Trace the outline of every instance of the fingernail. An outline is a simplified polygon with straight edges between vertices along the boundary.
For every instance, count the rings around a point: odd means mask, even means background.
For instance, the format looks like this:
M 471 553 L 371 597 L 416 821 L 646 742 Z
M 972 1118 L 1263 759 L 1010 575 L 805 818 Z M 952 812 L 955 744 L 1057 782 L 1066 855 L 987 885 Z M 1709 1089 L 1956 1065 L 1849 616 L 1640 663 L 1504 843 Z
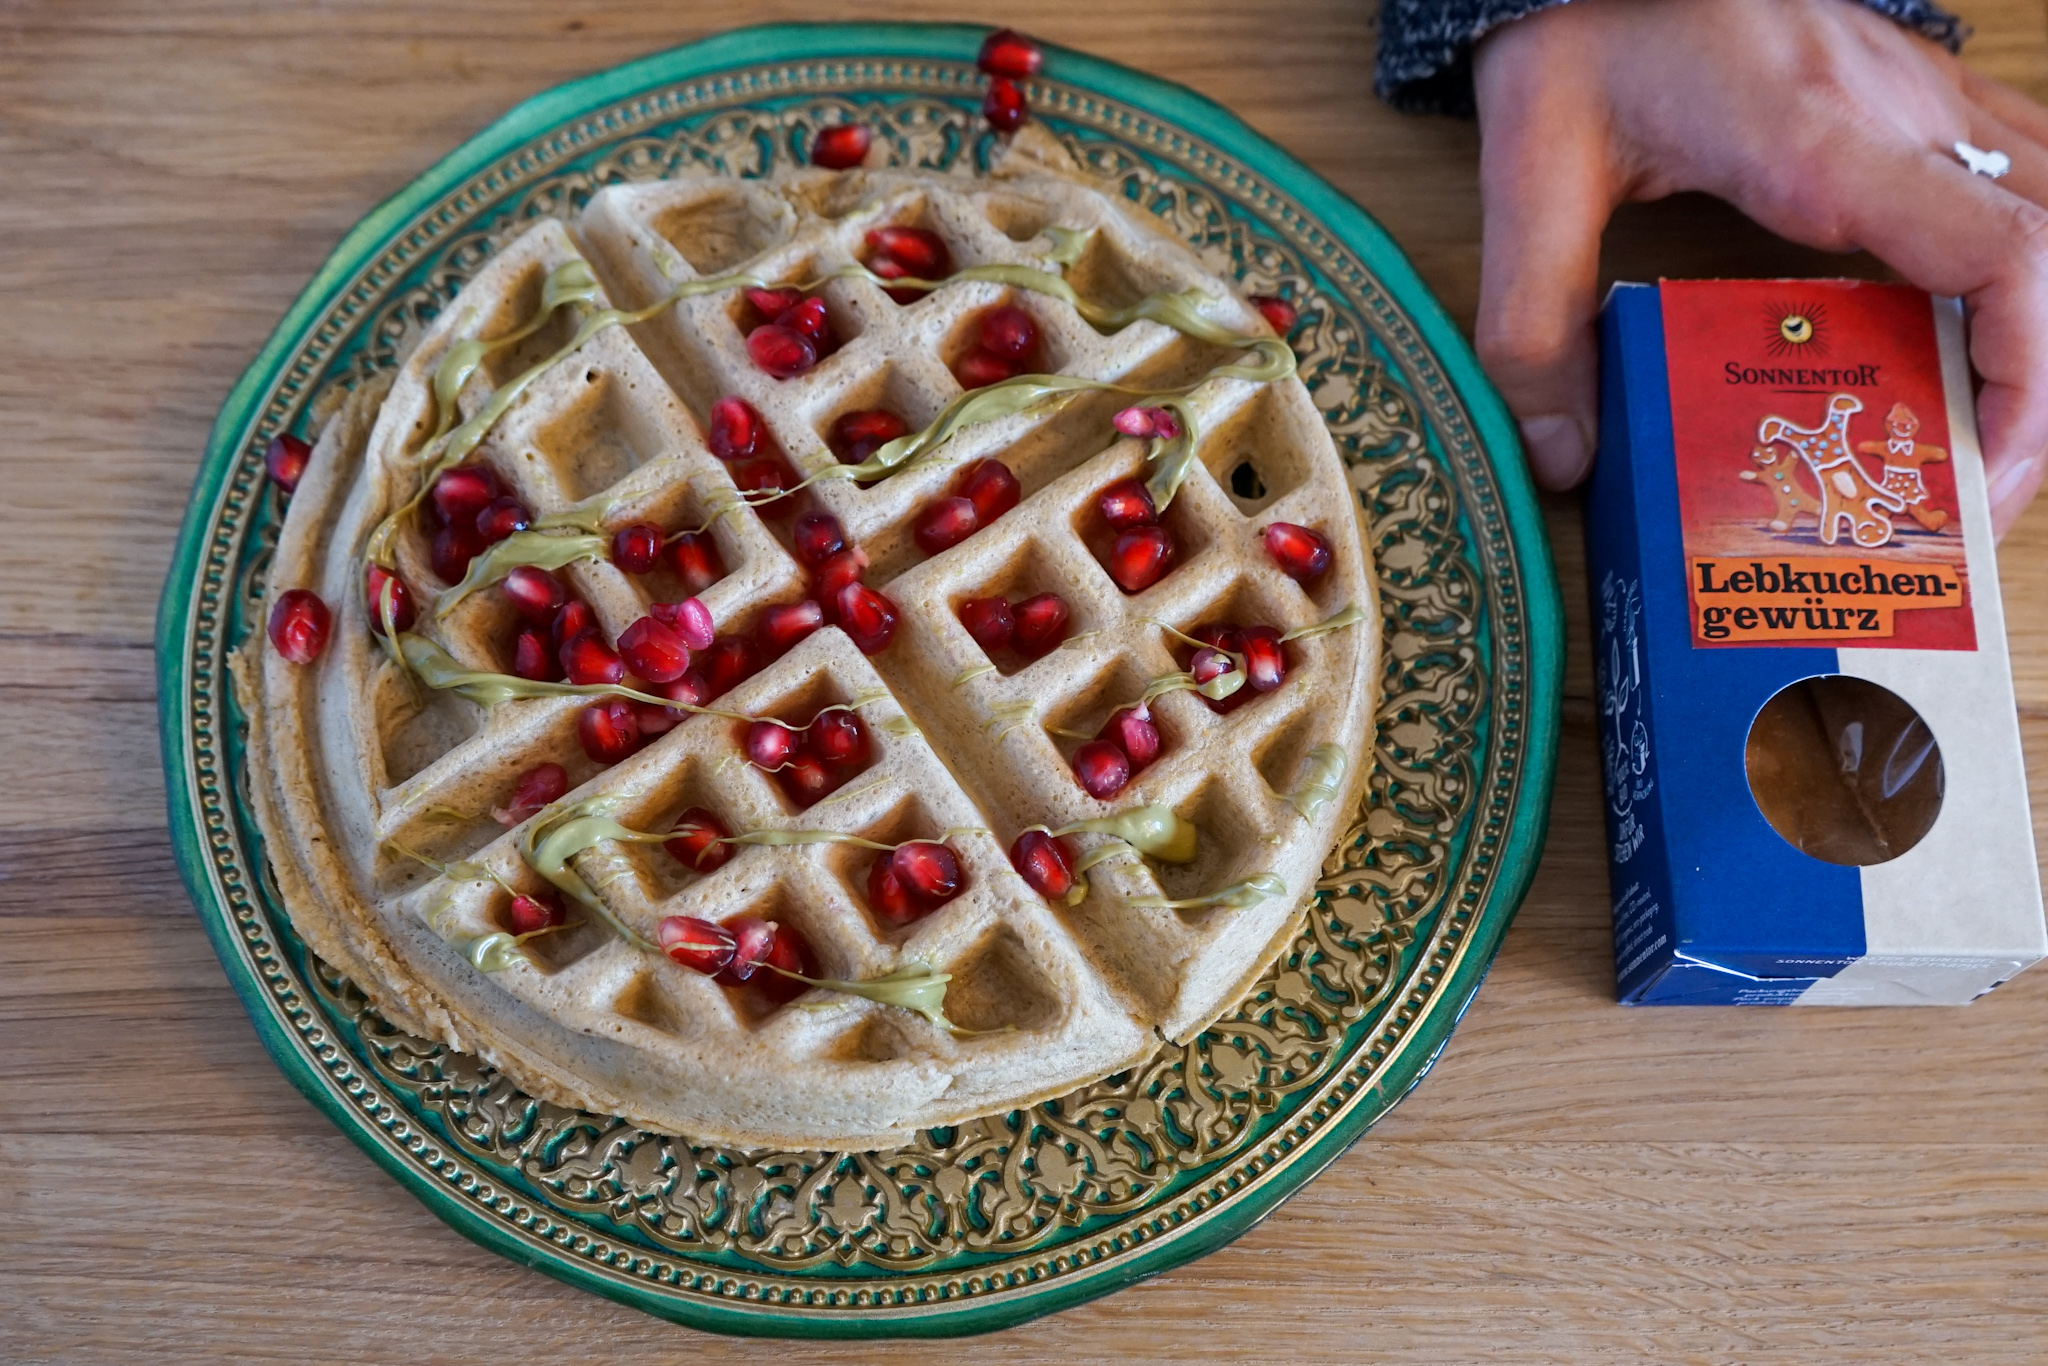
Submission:
M 1552 489 L 1566 489 L 1579 482 L 1587 473 L 1591 460 L 1591 451 L 1585 432 L 1575 418 L 1565 415 L 1543 415 L 1522 420 L 1519 424 L 1531 466 L 1539 484 Z

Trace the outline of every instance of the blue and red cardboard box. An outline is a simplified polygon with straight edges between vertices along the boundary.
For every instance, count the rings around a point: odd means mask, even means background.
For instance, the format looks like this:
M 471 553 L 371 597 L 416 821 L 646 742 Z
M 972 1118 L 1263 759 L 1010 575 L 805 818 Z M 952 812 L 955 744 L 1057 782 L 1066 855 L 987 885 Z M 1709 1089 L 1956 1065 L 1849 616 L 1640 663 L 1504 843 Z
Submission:
M 1615 286 L 1602 312 L 1602 436 L 1586 507 L 1619 998 L 1630 1004 L 1957 1004 L 1966 1002 L 2048 954 L 2048 944 L 1959 305 L 1904 286 L 1846 281 L 1670 281 Z

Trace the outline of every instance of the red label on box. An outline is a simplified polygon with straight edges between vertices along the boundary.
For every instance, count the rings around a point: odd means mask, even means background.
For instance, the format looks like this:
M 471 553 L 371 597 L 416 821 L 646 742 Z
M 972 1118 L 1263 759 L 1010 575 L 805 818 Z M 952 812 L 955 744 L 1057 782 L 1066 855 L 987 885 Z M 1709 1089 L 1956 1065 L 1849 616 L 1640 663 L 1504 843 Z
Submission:
M 1769 645 L 1975 650 L 1976 642 L 1953 475 L 1939 356 L 1927 295 L 1907 287 L 1843 281 L 1673 282 L 1660 285 L 1683 536 L 1695 647 Z

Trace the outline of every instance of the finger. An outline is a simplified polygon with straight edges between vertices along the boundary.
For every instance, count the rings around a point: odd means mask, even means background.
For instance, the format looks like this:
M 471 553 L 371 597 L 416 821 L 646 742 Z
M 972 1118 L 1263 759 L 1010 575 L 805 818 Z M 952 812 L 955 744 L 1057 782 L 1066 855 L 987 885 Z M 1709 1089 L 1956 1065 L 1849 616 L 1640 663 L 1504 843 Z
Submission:
M 1972 71 L 1957 63 L 1961 91 L 1971 103 L 2038 144 L 2048 145 L 2048 109 L 2010 85 Z
M 1995 183 L 2002 189 L 2037 204 L 2048 208 L 2048 150 L 2012 125 L 1974 103 L 1968 107 L 1969 140 L 1977 149 L 2003 151 L 2010 159 L 2011 169 Z

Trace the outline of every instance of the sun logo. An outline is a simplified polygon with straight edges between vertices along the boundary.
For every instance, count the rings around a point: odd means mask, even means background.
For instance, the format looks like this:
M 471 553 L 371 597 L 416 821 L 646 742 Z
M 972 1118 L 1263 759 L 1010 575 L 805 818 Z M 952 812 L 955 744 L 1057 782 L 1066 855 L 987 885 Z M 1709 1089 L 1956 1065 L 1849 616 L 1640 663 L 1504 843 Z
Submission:
M 1782 357 L 1797 352 L 1818 355 L 1827 352 L 1824 336 L 1826 313 L 1824 306 L 1815 303 L 1806 305 L 1792 304 L 1773 304 L 1765 310 L 1770 329 L 1764 341 L 1770 355 Z

